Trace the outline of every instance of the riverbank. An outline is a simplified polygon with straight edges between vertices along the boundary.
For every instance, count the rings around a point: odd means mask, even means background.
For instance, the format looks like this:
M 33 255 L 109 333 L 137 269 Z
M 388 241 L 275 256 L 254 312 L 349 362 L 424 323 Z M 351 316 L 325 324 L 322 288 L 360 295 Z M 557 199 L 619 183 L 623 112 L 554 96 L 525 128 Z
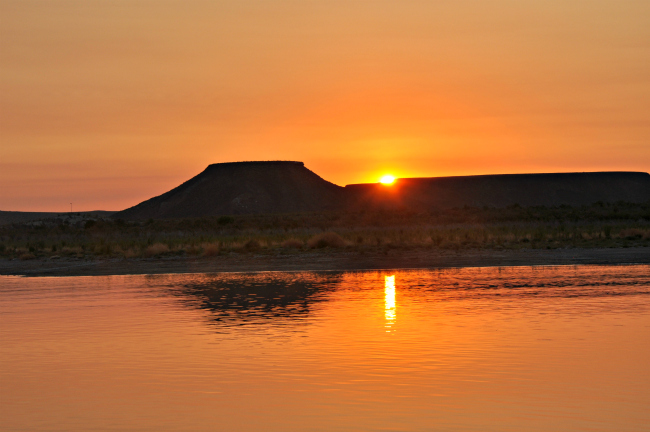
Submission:
M 341 249 L 324 249 L 292 253 L 224 254 L 208 257 L 182 257 L 89 259 L 85 258 L 43 258 L 28 260 L 0 259 L 0 275 L 41 276 L 84 276 L 146 274 L 236 272 L 281 271 L 307 271 L 384 269 L 476 267 L 598 264 L 603 265 L 630 264 L 650 264 L 650 247 L 632 247 L 628 248 L 588 248 L 493 250 L 468 250 L 454 251 L 423 249 L 399 250 L 389 250 L 381 252 L 365 252 Z

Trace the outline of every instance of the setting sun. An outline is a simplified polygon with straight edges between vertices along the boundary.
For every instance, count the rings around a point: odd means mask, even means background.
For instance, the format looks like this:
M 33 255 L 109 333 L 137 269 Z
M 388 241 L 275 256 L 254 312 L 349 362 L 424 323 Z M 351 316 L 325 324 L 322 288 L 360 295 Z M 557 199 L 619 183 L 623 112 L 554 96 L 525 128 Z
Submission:
M 393 184 L 395 180 L 395 177 L 391 175 L 385 175 L 380 179 L 380 183 L 387 185 Z

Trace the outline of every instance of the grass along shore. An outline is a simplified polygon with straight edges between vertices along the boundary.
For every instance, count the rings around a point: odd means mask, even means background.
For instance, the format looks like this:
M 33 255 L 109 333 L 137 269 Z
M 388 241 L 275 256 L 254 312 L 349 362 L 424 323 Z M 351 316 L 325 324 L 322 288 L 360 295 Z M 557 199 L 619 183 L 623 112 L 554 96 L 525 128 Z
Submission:
M 56 218 L 21 224 L 0 226 L 0 257 L 25 260 L 40 258 L 74 257 L 97 258 L 117 257 L 130 258 L 183 256 L 215 256 L 225 254 L 295 254 L 314 249 L 345 249 L 362 252 L 379 252 L 393 250 L 457 250 L 482 249 L 489 250 L 650 247 L 650 203 L 642 204 L 619 203 L 599 204 L 580 207 L 537 207 L 525 208 L 514 206 L 504 209 L 470 207 L 434 212 L 384 211 L 380 210 L 352 213 L 337 213 L 227 216 L 195 219 L 133 221 L 86 217 Z

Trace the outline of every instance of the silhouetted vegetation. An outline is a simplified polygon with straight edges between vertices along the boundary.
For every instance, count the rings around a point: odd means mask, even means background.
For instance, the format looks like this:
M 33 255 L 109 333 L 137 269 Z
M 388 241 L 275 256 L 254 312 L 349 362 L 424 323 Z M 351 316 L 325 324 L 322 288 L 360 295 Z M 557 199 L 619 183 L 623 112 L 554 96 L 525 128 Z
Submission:
M 16 259 L 31 259 L 39 257 L 106 257 L 149 258 L 171 256 L 213 256 L 236 253 L 270 253 L 293 254 L 315 248 L 345 248 L 360 250 L 412 248 L 465 249 L 495 249 L 593 247 L 613 247 L 650 246 L 650 203 L 634 204 L 620 202 L 615 204 L 598 203 L 588 206 L 481 208 L 468 207 L 430 212 L 398 211 L 363 211 L 351 213 L 281 214 L 263 215 L 225 216 L 212 218 L 153 220 L 135 222 L 105 218 L 73 221 L 59 218 L 21 224 L 0 226 L 0 256 Z

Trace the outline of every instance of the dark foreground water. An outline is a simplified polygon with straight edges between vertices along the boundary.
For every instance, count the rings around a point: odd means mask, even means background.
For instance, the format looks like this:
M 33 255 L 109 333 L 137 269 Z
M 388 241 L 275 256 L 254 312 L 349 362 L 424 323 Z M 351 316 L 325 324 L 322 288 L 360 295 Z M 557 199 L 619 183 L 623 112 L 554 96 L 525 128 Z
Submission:
M 427 271 L 225 274 L 48 278 L 0 277 L 0 429 L 4 431 L 78 431 L 109 430 L 160 431 L 365 431 L 469 431 L 650 431 L 650 266 L 581 266 L 534 268 L 482 268 Z

